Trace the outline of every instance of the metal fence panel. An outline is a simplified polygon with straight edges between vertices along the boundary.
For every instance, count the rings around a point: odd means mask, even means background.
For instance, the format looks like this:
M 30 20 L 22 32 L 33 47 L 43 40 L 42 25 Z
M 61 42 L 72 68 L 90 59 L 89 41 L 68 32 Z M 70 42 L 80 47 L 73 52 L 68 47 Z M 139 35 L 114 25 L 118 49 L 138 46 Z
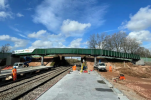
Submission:
M 7 58 L 7 56 L 11 56 L 11 53 L 0 53 L 0 59 Z

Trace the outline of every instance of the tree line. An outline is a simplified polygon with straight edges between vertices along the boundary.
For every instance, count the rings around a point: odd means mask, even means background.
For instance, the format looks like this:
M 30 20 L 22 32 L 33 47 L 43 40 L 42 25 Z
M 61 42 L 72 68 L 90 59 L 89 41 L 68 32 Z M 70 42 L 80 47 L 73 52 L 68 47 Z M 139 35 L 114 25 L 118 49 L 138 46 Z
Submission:
M 11 51 L 10 44 L 4 44 L 6 45 L 2 45 L 0 49 L 1 54 L 2 53 L 6 53 Z
M 89 37 L 88 42 L 88 48 L 97 49 L 102 49 L 107 50 L 120 52 L 127 53 L 137 54 L 141 56 L 142 57 L 151 57 L 151 50 L 147 49 L 148 48 L 141 47 L 141 43 L 135 38 L 132 38 L 128 36 L 127 35 L 125 32 L 118 32 L 111 35 L 107 35 L 106 33 L 95 34 L 91 34 Z M 0 51 L 2 53 L 6 53 L 11 51 L 10 44 L 6 44 L 1 46 Z
M 97 49 L 101 49 L 113 51 L 127 53 L 137 54 L 141 56 L 142 57 L 151 57 L 151 51 L 149 49 L 142 47 L 141 46 L 141 42 L 139 42 L 136 38 L 132 38 L 128 36 L 125 32 L 119 32 L 115 33 L 111 35 L 107 35 L 106 33 L 102 33 L 92 34 L 89 36 L 88 43 L 88 48 Z

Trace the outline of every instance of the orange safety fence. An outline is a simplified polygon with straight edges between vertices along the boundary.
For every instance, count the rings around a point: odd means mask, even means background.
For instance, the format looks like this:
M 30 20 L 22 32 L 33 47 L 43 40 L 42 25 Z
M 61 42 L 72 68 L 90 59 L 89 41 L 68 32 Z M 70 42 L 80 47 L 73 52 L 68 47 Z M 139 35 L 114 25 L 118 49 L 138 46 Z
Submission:
M 14 68 L 11 66 L 6 66 L 6 67 L 1 70 L 6 70 Z

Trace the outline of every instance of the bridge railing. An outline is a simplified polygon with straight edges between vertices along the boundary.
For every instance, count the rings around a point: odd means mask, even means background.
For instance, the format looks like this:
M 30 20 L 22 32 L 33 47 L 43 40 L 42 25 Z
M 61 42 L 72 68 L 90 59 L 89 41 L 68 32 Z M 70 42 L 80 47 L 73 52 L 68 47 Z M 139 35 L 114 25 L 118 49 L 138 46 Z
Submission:
M 146 58 L 148 57 L 144 58 L 146 57 L 142 57 L 140 58 L 144 60 L 144 62 L 151 62 L 151 58 Z

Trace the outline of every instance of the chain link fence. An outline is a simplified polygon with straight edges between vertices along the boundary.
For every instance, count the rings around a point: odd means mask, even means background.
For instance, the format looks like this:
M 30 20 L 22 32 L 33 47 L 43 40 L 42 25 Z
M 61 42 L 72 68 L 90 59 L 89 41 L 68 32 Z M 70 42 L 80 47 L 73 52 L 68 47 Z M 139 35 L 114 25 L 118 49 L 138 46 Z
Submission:
M 142 57 L 140 58 L 144 60 L 144 62 L 151 62 L 151 58 L 148 58 Z
M 9 55 L 10 57 L 12 53 L 1 53 L 0 51 L 0 59 L 3 59 L 8 57 Z

